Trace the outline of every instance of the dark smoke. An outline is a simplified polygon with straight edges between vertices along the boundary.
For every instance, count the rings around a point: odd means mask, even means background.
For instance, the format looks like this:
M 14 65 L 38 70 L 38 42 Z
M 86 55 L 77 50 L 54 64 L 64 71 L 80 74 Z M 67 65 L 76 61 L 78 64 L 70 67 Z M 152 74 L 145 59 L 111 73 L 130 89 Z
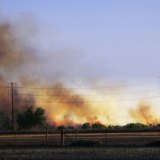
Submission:
M 12 81 L 12 79 L 21 79 L 20 73 L 19 73 L 22 68 L 26 65 L 28 65 L 34 61 L 35 59 L 35 55 L 29 51 L 32 49 L 23 44 L 23 40 L 21 39 L 17 29 L 15 25 L 7 21 L 1 21 L 0 24 L 0 88 L 0 109 L 4 108 L 8 110 L 10 110 L 11 106 L 11 91 L 10 86 L 7 81 Z M 14 89 L 14 99 L 15 107 L 20 108 L 24 108 L 21 106 L 24 106 L 24 101 L 28 104 L 34 104 L 35 99 L 31 96 L 18 96 L 18 89 Z
M 21 40 L 19 37 L 17 32 L 15 32 L 14 26 L 7 22 L 1 22 L 0 25 L 0 69 L 14 69 L 17 67 L 19 67 L 33 60 L 33 53 L 32 55 L 29 51 L 28 53 L 29 49 L 30 48 L 24 48 L 26 47 L 21 44 Z
M 80 54 L 77 55 L 66 51 L 58 52 L 50 51 L 46 57 L 46 52 L 36 55 L 37 50 L 27 41 L 28 37 L 33 38 L 33 36 L 26 33 L 27 37 L 22 37 L 16 25 L 8 21 L 0 21 L 0 110 L 4 110 L 11 114 L 11 92 L 10 87 L 7 83 L 12 81 L 17 83 L 17 88 L 14 86 L 14 107 L 18 110 L 23 110 L 23 108 L 30 105 L 35 106 L 42 107 L 45 109 L 49 119 L 57 125 L 67 124 L 68 125 L 77 124 L 87 122 L 93 123 L 94 122 L 99 121 L 105 124 L 120 124 L 125 117 L 121 116 L 119 108 L 120 104 L 114 103 L 112 99 L 115 97 L 111 96 L 112 102 L 108 102 L 111 97 L 105 97 L 102 92 L 102 88 L 99 92 L 96 88 L 93 93 L 98 93 L 96 97 L 89 98 L 78 94 L 77 90 L 68 88 L 65 87 L 68 81 L 70 85 L 73 77 L 73 81 L 79 80 L 82 85 L 87 84 L 95 87 L 96 80 L 103 77 L 96 76 L 97 70 L 87 69 L 86 64 L 88 65 L 87 61 L 79 60 L 80 59 L 86 59 Z M 129 117 L 144 123 L 157 123 L 157 119 L 155 119 L 154 115 L 151 111 L 149 106 L 141 104 L 134 110 L 130 110 L 128 115 L 128 111 L 122 111 Z M 19 88 L 19 86 L 23 86 L 34 88 L 42 86 L 44 87 L 48 86 L 53 87 L 52 89 L 42 90 L 34 90 Z M 107 101 L 100 103 L 96 102 L 99 97 Z M 82 77 L 88 77 L 90 81 L 82 79 Z M 115 92 L 112 88 L 108 93 Z M 40 51 L 42 46 L 37 46 Z M 101 65 L 100 71 L 104 69 Z M 43 95 L 42 97 L 35 95 Z M 119 90 L 121 89 L 115 88 Z

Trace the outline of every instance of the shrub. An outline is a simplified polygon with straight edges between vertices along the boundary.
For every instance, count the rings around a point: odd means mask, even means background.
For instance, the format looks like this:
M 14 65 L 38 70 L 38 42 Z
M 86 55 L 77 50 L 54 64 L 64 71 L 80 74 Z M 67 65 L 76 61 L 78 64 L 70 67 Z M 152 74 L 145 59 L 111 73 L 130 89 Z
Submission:
M 148 128 L 148 126 L 140 123 L 130 123 L 126 124 L 123 128 L 128 129 L 144 129 Z
M 92 129 L 106 129 L 106 126 L 98 122 L 92 124 Z
M 99 146 L 100 144 L 100 142 L 99 141 L 87 140 L 77 140 L 79 141 L 75 141 L 71 143 L 71 146 L 78 147 L 90 147 L 93 146 L 91 147 L 95 146 Z
M 112 125 L 110 125 L 106 128 L 109 129 L 122 129 L 123 127 L 119 125 L 114 125 L 116 126 Z
M 84 129 L 90 129 L 91 127 L 90 123 L 87 122 L 83 124 L 81 128 Z
M 152 141 L 146 144 L 146 146 L 151 147 L 160 147 L 160 140 L 155 140 L 153 141 Z

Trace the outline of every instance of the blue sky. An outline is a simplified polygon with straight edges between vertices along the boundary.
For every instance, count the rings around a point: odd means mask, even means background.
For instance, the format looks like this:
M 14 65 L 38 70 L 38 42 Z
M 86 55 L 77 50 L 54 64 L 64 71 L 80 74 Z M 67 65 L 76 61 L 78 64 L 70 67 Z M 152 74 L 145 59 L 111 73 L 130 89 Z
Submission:
M 39 43 L 50 48 L 53 46 L 57 49 L 63 50 L 63 52 L 58 53 L 66 56 L 64 50 L 68 50 L 65 52 L 72 52 L 69 57 L 73 57 L 71 64 L 76 65 L 72 62 L 77 59 L 82 59 L 77 65 L 80 65 L 72 72 L 84 72 L 83 64 L 89 70 L 86 72 L 99 78 L 108 78 L 117 81 L 126 80 L 153 79 L 160 75 L 160 6 L 160 0 L 33 0 L 22 1 L 16 0 L 0 0 L 0 14 L 7 17 L 13 21 L 27 15 L 31 15 L 37 23 L 42 35 L 38 38 Z M 82 66 L 82 71 L 79 70 Z M 48 54 L 47 56 L 52 54 Z M 50 64 L 48 68 L 50 68 Z

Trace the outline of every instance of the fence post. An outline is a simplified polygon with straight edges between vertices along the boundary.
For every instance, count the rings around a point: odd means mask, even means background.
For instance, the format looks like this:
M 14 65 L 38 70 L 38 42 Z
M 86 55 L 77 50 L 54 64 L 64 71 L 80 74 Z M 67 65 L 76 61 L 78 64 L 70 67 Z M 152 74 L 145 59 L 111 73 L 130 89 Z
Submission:
M 64 146 L 64 132 L 62 128 L 61 131 L 61 146 Z
M 76 130 L 76 142 L 78 139 L 78 130 Z
M 105 145 L 107 142 L 107 130 L 105 128 Z
M 48 129 L 46 129 L 46 145 L 48 145 Z
M 15 141 L 16 137 L 14 129 L 12 133 L 13 135 L 13 146 L 15 147 L 16 142 L 15 144 L 16 139 Z

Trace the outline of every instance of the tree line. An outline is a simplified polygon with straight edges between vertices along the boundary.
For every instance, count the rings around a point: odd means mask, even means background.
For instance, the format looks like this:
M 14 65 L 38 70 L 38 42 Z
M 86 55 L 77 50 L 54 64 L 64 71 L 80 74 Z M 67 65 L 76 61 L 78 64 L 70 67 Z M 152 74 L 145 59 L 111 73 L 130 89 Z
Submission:
M 35 108 L 32 106 L 28 106 L 30 107 L 24 107 L 26 108 L 22 111 L 20 111 L 16 109 L 14 111 L 14 119 L 13 117 L 14 125 L 14 129 L 29 129 L 38 128 L 36 129 L 44 128 L 47 124 L 47 120 L 45 116 L 45 110 L 43 108 L 37 107 L 39 108 Z M 5 110 L 1 110 L 0 113 L 0 130 L 10 130 L 12 128 L 11 117 L 9 112 Z
M 43 108 L 37 107 L 39 108 L 35 108 L 32 106 L 28 106 L 30 107 L 24 107 L 26 108 L 22 111 L 15 110 L 14 121 L 14 129 L 19 130 L 24 129 L 22 130 L 28 129 L 26 130 L 35 129 L 39 129 L 37 130 L 43 129 L 41 130 L 48 129 L 50 130 L 55 129 L 59 130 L 62 129 L 67 129 L 71 130 L 76 129 L 82 129 L 86 130 L 93 129 L 133 129 L 154 129 L 160 128 L 160 124 L 158 124 L 152 125 L 154 124 L 147 125 L 140 123 L 129 123 L 125 125 L 121 126 L 122 125 L 105 125 L 99 122 L 91 123 L 87 122 L 77 126 L 71 126 L 73 125 L 65 126 L 66 125 L 56 126 L 52 125 L 47 122 L 47 119 L 45 115 L 45 111 Z M 10 113 L 3 110 L 1 110 L 0 113 L 0 131 L 9 130 L 12 128 L 11 121 Z

